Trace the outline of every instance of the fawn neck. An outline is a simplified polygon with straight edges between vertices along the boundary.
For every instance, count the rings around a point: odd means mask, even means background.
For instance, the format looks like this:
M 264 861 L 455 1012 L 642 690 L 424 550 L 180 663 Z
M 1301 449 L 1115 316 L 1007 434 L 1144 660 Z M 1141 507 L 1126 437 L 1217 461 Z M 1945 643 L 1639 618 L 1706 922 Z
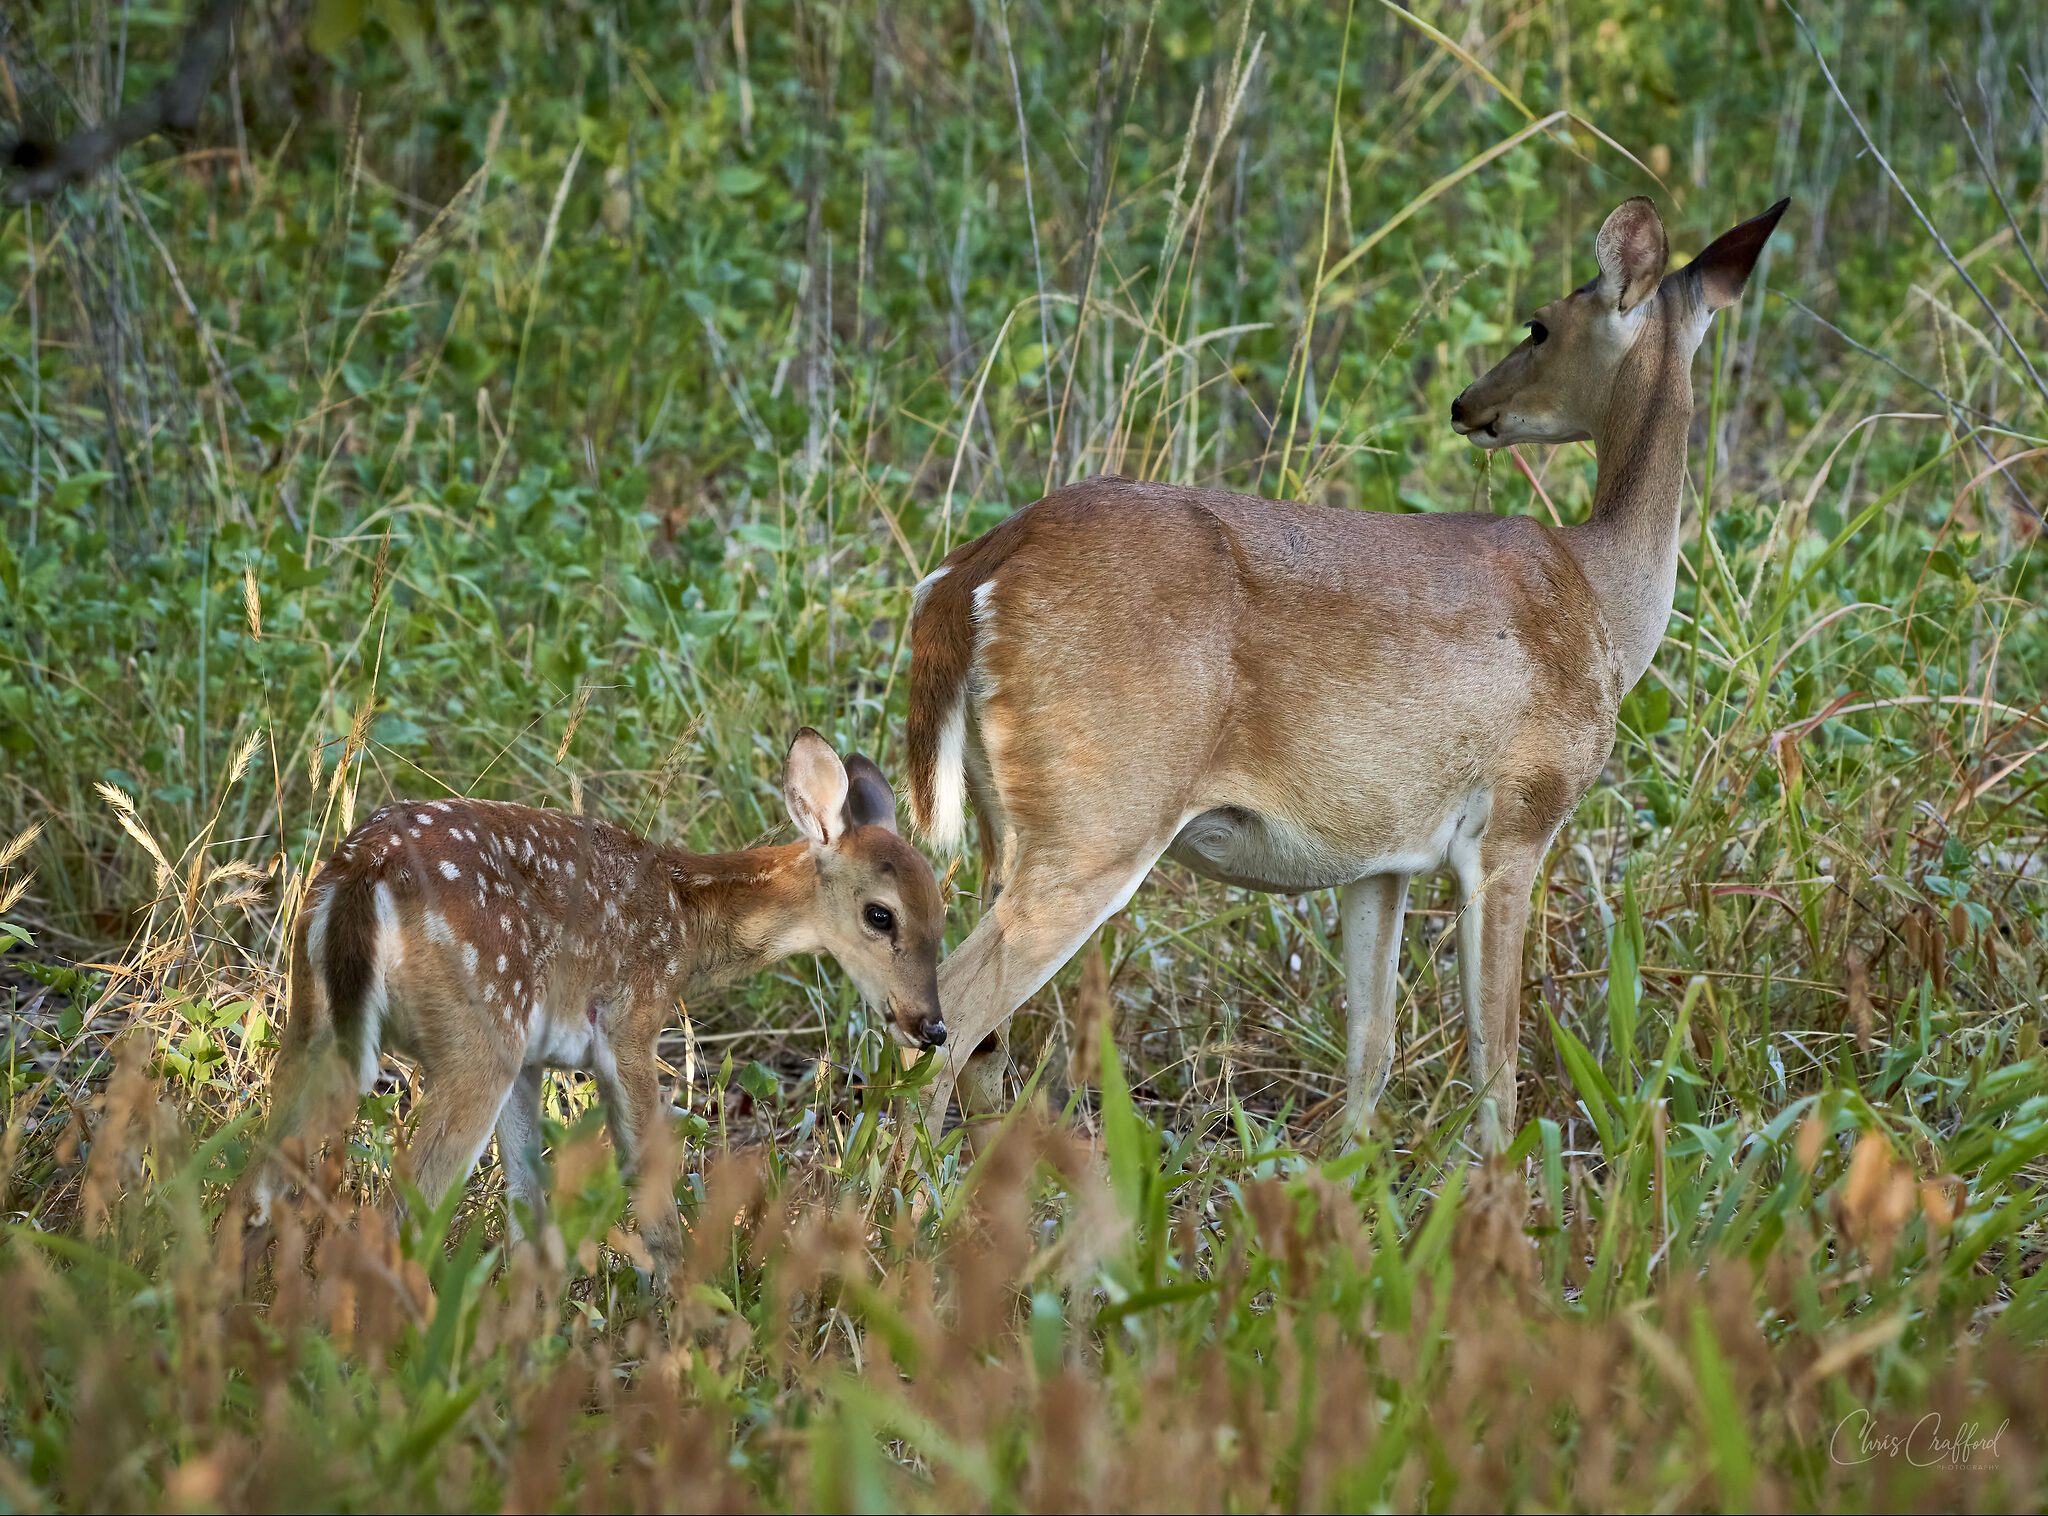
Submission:
M 1653 314 L 1648 327 L 1621 363 L 1605 421 L 1594 439 L 1599 470 L 1590 518 L 1566 537 L 1599 603 L 1626 691 L 1646 671 L 1663 639 L 1675 595 L 1682 490 L 1692 409 L 1690 346 L 1682 329 L 1683 313 L 1670 308 Z
M 808 845 L 800 842 L 785 846 L 759 847 L 732 853 L 703 855 L 668 849 L 663 859 L 671 873 L 678 916 L 690 951 L 685 990 L 690 992 L 754 972 L 810 946 L 803 908 L 808 891 Z

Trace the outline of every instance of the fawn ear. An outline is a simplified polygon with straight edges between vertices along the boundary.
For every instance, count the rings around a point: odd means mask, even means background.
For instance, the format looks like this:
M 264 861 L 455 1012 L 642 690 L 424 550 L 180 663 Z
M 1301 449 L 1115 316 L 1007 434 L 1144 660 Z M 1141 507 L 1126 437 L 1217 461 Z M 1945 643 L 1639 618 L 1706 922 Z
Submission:
M 897 832 L 897 802 L 895 793 L 878 766 L 864 754 L 856 753 L 847 757 L 844 764 L 848 781 L 848 790 L 843 812 L 843 824 L 848 827 L 871 825 L 881 826 L 892 832 Z
M 1668 258 L 1668 236 L 1650 199 L 1640 196 L 1627 200 L 1610 213 L 1596 237 L 1596 256 L 1600 270 L 1598 290 L 1610 309 L 1624 314 L 1657 292 Z
M 843 829 L 841 817 L 848 795 L 848 774 L 838 755 L 816 730 L 806 727 L 798 732 L 787 754 L 783 790 L 791 819 L 810 841 L 828 846 Z
M 1685 271 L 1695 277 L 1704 304 L 1709 311 L 1724 308 L 1739 299 L 1764 246 L 1791 201 L 1787 196 L 1758 216 L 1743 222 L 1721 235 L 1695 258 Z

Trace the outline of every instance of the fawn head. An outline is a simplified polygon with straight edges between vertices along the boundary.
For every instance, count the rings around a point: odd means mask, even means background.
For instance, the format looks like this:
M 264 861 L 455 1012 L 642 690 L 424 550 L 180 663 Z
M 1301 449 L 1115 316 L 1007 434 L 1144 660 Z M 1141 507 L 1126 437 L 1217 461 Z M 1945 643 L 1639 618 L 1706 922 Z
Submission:
M 1667 276 L 1668 244 L 1665 230 L 1649 198 L 1635 196 L 1609 214 L 1595 240 L 1598 277 L 1533 313 L 1525 340 L 1453 401 L 1452 427 L 1482 449 L 1517 443 L 1559 443 L 1598 439 L 1616 393 L 1618 375 L 1637 348 L 1686 367 L 1707 330 L 1711 313 L 1738 300 L 1768 237 L 1789 203 L 1789 198 L 1721 235 L 1683 269 Z
M 945 919 L 939 886 L 927 859 L 898 834 L 895 793 L 875 763 L 858 753 L 843 760 L 815 730 L 804 727 L 793 741 L 786 761 L 784 789 L 790 815 L 809 845 L 813 899 L 807 913 L 816 949 L 829 953 L 853 980 L 867 1004 L 907 1045 L 940 1047 L 947 1037 L 939 1002 L 936 974 Z

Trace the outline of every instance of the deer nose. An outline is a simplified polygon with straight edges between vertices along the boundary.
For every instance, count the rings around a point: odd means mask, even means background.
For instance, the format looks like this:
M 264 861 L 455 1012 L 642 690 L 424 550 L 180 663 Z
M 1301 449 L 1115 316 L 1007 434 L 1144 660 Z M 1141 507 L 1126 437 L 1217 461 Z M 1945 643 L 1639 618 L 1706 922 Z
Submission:
M 942 1019 L 935 1016 L 926 1019 L 919 1027 L 920 1044 L 927 1049 L 936 1049 L 944 1046 L 947 1038 L 947 1030 Z
M 1454 426 L 1470 424 L 1462 391 L 1453 401 L 1451 407 L 1451 420 Z

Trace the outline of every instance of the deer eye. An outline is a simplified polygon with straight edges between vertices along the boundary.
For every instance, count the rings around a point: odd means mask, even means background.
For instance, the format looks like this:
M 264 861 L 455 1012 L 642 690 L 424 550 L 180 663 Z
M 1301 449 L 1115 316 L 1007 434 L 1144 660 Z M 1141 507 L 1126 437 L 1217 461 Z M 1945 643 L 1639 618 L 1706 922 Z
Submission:
M 1547 338 L 1549 334 L 1546 326 L 1540 321 L 1533 319 L 1525 323 L 1530 333 L 1529 341 L 1534 345 L 1541 345 Z
M 879 933 L 888 934 L 893 932 L 896 918 L 888 908 L 879 904 L 870 903 L 864 907 L 863 918 L 867 926 Z

